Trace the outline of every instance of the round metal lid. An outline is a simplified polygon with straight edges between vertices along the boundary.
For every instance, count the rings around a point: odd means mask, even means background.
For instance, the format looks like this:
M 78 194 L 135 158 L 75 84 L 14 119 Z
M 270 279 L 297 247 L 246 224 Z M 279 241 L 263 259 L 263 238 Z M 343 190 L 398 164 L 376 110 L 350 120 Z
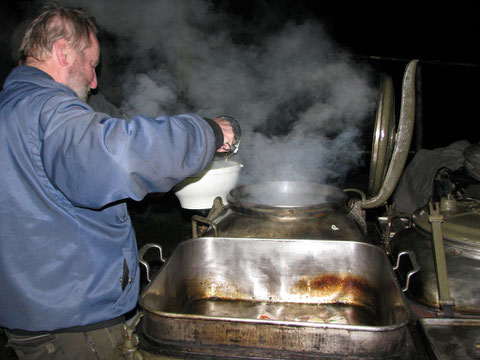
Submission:
M 378 193 L 383 183 L 388 165 L 391 159 L 394 145 L 395 129 L 396 126 L 393 81 L 391 77 L 383 74 L 381 79 L 379 105 L 377 110 L 375 126 L 372 144 L 372 151 L 369 174 L 368 193 L 373 196 Z
M 449 241 L 449 245 L 461 244 L 477 246 L 480 246 L 480 202 L 471 200 L 460 201 L 453 199 L 442 199 L 440 206 L 440 211 L 443 218 L 442 229 L 442 233 L 444 240 Z M 424 207 L 416 211 L 413 216 L 413 220 L 416 226 L 429 233 L 432 233 L 431 224 L 429 221 L 429 216 L 428 207 Z

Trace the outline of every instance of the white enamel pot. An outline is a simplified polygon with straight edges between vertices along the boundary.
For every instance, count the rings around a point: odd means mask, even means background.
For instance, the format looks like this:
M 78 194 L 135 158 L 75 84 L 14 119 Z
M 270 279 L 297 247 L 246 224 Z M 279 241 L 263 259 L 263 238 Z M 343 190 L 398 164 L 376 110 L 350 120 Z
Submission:
M 189 177 L 174 187 L 175 194 L 179 200 L 181 206 L 185 209 L 207 209 L 211 208 L 216 197 L 221 196 L 224 203 L 226 203 L 226 197 L 229 191 L 233 189 L 237 183 L 240 171 L 243 165 L 236 161 L 213 161 L 211 165 L 203 172 L 194 176 Z

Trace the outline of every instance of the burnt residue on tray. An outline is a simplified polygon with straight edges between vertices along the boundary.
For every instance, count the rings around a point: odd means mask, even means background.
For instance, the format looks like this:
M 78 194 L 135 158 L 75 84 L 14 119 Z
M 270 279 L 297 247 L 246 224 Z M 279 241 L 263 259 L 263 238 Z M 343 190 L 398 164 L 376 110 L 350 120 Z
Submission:
M 371 284 L 361 277 L 349 274 L 325 274 L 313 277 L 306 277 L 299 280 L 293 288 L 291 292 L 300 296 L 319 303 L 342 303 L 370 307 L 374 308 L 376 303 L 377 292 Z

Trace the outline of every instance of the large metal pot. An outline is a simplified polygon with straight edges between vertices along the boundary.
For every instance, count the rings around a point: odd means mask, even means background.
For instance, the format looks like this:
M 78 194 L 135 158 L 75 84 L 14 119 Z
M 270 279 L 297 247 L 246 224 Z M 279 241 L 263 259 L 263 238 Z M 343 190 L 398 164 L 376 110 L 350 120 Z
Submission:
M 210 213 L 214 215 L 204 219 L 198 216 L 194 216 L 194 230 L 197 226 L 196 222 L 204 222 L 211 226 L 204 235 L 241 238 L 251 237 L 272 238 L 348 240 L 363 241 L 364 231 L 351 213 L 347 210 L 345 193 L 340 189 L 332 186 L 308 182 L 281 181 L 279 182 L 267 182 L 240 186 L 230 191 L 227 197 L 228 202 L 226 206 L 217 204 L 218 208 Z

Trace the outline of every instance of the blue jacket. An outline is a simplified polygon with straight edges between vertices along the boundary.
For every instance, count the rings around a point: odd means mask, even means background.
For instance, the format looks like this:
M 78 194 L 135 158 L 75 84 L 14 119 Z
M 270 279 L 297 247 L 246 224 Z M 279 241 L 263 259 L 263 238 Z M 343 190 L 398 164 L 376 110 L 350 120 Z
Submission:
M 48 74 L 30 66 L 21 66 L 14 69 L 7 78 L 0 96 L 0 162 L 1 170 L 0 195 L 0 326 L 31 331 L 47 331 L 91 324 L 115 318 L 134 308 L 137 302 L 139 290 L 139 276 L 136 241 L 124 199 L 141 200 L 148 192 L 165 192 L 185 178 L 201 171 L 210 163 L 215 152 L 215 136 L 211 126 L 200 117 L 187 114 L 169 117 L 150 118 L 139 116 L 127 121 L 96 112 L 78 98 L 71 89 L 53 80 Z M 129 281 L 122 280 L 127 270 Z

